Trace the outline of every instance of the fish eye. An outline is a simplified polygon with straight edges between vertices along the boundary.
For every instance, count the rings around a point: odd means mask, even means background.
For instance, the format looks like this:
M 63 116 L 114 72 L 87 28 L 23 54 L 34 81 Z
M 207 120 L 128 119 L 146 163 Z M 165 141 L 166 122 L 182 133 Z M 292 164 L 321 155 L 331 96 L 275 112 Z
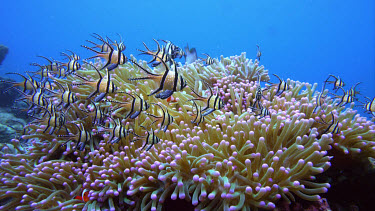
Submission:
M 145 101 L 145 105 L 146 111 L 149 107 L 149 102 L 148 104 L 145 100 L 144 103 Z
M 126 46 L 121 42 L 118 47 L 119 47 L 120 52 L 121 51 L 124 51 L 126 48 Z

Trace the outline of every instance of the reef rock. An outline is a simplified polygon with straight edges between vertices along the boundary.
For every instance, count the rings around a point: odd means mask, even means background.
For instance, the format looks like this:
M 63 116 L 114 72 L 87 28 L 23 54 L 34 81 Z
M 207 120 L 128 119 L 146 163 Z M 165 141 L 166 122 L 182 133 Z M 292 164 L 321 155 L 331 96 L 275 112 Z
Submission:
M 9 142 L 12 138 L 16 138 L 19 134 L 17 136 L 17 131 L 22 131 L 25 125 L 26 125 L 26 121 L 23 119 L 15 117 L 12 113 L 9 113 L 6 109 L 0 108 L 0 143 Z
M 1 66 L 3 59 L 4 61 L 6 54 L 7 56 L 8 51 L 8 47 L 4 46 L 5 45 L 0 45 L 0 64 Z
M 13 79 L 0 77 L 0 81 L 2 81 L 0 84 L 0 115 L 2 115 L 2 113 L 10 113 L 10 115 L 14 115 L 22 119 L 27 120 L 28 118 L 26 111 L 24 109 L 28 108 L 28 104 L 27 104 L 22 101 L 17 101 L 15 100 L 22 97 L 20 93 L 14 89 L 10 88 L 15 81 Z M 3 130 L 1 129 L 0 129 L 1 132 Z
M 13 82 L 16 82 L 12 79 L 0 77 L 0 81 L 2 81 L 2 83 L 0 83 L 0 107 L 8 107 L 12 106 L 15 100 L 20 97 L 20 93 L 15 90 L 11 88 L 12 89 L 9 89 L 12 85 Z M 7 82 L 4 82 L 5 81 Z

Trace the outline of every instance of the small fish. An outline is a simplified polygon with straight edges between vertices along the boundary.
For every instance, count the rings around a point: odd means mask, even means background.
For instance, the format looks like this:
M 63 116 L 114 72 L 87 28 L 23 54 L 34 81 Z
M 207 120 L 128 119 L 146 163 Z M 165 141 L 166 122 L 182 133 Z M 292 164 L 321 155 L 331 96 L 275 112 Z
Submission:
M 352 95 L 353 93 L 349 91 L 351 90 L 346 91 L 341 87 L 338 88 L 343 91 L 343 95 L 337 95 L 333 93 L 329 93 L 335 96 L 335 98 L 341 99 L 340 100 L 336 105 L 337 106 L 345 106 L 346 104 L 354 102 L 357 99 Z
M 52 76 L 51 75 L 59 77 L 67 77 L 65 76 L 69 75 L 69 71 L 62 66 L 58 61 L 48 59 L 48 58 L 41 56 L 37 56 L 45 59 L 50 63 L 47 65 L 41 65 L 37 63 L 33 63 L 30 65 L 37 66 L 41 69 L 39 70 L 34 72 L 30 72 L 32 73 L 41 75 L 41 79 L 43 82 L 44 78 L 48 78 L 47 79 Z M 78 67 L 74 68 L 72 69 L 78 69 L 76 68 Z M 76 58 L 78 57 L 80 56 L 76 56 Z M 72 65 L 74 66 L 74 62 Z
M 175 99 L 173 96 L 174 95 L 170 96 L 171 97 L 167 98 L 167 102 L 170 103 L 174 103 L 178 102 L 176 97 Z
M 194 94 L 198 96 L 197 98 L 191 99 L 187 101 L 194 101 L 196 100 L 201 101 L 206 103 L 206 107 L 202 110 L 203 114 L 201 115 L 206 116 L 208 115 L 214 111 L 222 109 L 224 107 L 224 103 L 220 95 L 219 94 L 218 88 L 217 86 L 216 93 L 215 95 L 214 95 L 212 90 L 208 83 L 204 82 L 209 89 L 210 91 L 210 96 L 206 98 L 207 97 L 203 97 L 196 92 L 191 88 L 190 88 Z
M 103 42 L 103 44 L 98 44 L 92 41 L 88 40 L 85 40 L 88 42 L 94 45 L 95 46 L 91 48 L 99 48 L 101 53 L 102 51 L 103 53 L 108 52 L 111 50 L 110 45 L 107 39 L 107 42 Z M 100 35 L 96 36 L 95 32 L 94 35 L 90 35 L 93 37 L 99 40 L 100 41 L 102 41 L 103 38 Z
M 338 119 L 337 121 L 335 121 L 335 117 L 332 111 L 331 113 L 331 122 L 329 125 L 321 116 L 320 119 L 324 122 L 317 122 L 319 123 L 328 125 L 328 127 L 321 133 L 324 134 L 328 132 L 332 134 L 339 134 L 340 132 L 339 123 Z
M 122 36 L 120 34 L 116 33 L 120 38 L 120 42 L 118 44 L 118 49 L 122 51 L 126 50 L 126 47 L 122 40 Z M 116 46 L 116 42 L 114 42 L 110 39 L 107 37 L 107 40 L 110 41 L 112 46 Z
M 121 123 L 119 119 L 116 119 L 116 120 L 112 122 L 114 122 L 114 127 L 110 129 L 111 131 L 110 133 L 111 135 L 109 139 L 109 142 L 112 144 L 118 143 L 120 140 L 125 139 L 131 134 L 136 135 L 134 136 L 141 137 L 131 132 L 124 127 Z
M 67 69 L 63 68 L 60 68 L 59 70 L 55 72 L 51 72 L 51 74 L 55 77 L 60 78 L 64 78 L 73 73 L 71 71 L 70 73 Z M 52 78 L 54 77 L 49 77 Z
M 80 63 L 78 61 L 80 57 L 74 53 L 72 52 L 73 55 L 69 55 L 63 52 L 61 54 L 69 59 L 69 61 L 65 63 L 59 62 L 61 65 L 67 67 L 67 70 L 65 71 L 69 72 L 69 73 L 78 71 L 81 67 Z
M 263 108 L 262 107 L 261 103 L 261 99 L 265 97 L 262 94 L 263 90 L 262 92 L 260 77 L 260 73 L 258 71 L 257 76 L 258 81 L 257 88 L 257 89 L 255 97 L 255 101 L 252 106 L 252 107 L 256 108 L 258 106 L 259 109 Z
M 96 125 L 100 125 L 104 122 L 104 118 L 107 116 L 108 116 L 101 108 L 100 103 L 97 107 L 95 103 L 96 102 L 92 102 L 92 103 L 94 107 L 94 115 L 92 119 L 92 120 L 95 126 Z
M 88 58 L 86 60 L 94 58 L 102 58 L 106 60 L 107 62 L 101 69 L 101 70 L 106 68 L 107 67 L 111 64 L 113 64 L 109 70 L 116 68 L 119 65 L 125 64 L 127 61 L 127 57 L 123 54 L 121 49 L 124 49 L 124 47 L 119 45 L 116 40 L 115 45 L 117 48 L 117 50 L 114 49 L 111 44 L 107 43 L 109 42 L 103 38 L 99 35 L 94 33 L 94 35 L 99 36 L 96 38 L 103 42 L 107 47 L 108 45 L 109 50 L 107 51 L 100 52 L 92 48 L 82 45 L 81 46 L 96 53 L 96 55 Z
M 33 94 L 27 95 L 29 94 L 26 94 L 20 90 L 16 88 L 14 89 L 16 90 L 22 95 L 25 97 L 14 100 L 16 101 L 26 100 L 35 105 L 39 107 L 46 107 L 48 104 L 48 102 L 45 96 L 44 95 L 44 89 L 39 89 L 37 90 L 33 85 Z
M 162 63 L 162 61 L 165 63 L 169 62 L 172 58 L 170 54 L 171 52 L 170 46 L 167 50 L 165 46 L 160 47 L 160 45 L 158 41 L 154 39 L 152 39 L 156 42 L 157 46 L 157 50 L 153 51 L 149 49 L 147 45 L 143 42 L 143 44 L 146 49 L 146 51 L 137 49 L 138 51 L 143 52 L 139 55 L 147 54 L 145 55 L 150 55 L 154 58 L 148 62 L 149 65 L 150 63 L 152 67 L 155 67 Z
M 81 196 L 75 196 L 74 199 L 76 199 L 80 200 L 84 202 L 88 202 L 90 200 L 89 197 L 89 191 L 86 189 L 85 188 L 82 192 Z
M 57 112 L 54 106 L 48 106 L 44 107 L 40 106 L 37 108 L 41 109 L 46 111 L 45 112 L 41 117 L 41 118 L 30 114 L 29 116 L 33 117 L 35 119 L 30 123 L 35 124 L 41 124 L 46 126 L 43 131 L 43 133 L 49 132 L 47 133 L 50 135 L 52 135 L 58 127 L 57 134 L 61 129 L 63 127 L 67 128 L 66 127 L 65 123 L 66 121 L 64 112 Z M 48 101 L 48 105 L 53 104 L 52 102 Z M 48 114 L 48 117 L 46 117 L 46 114 Z
M 336 77 L 336 76 L 330 74 L 326 80 L 325 79 L 324 83 L 329 83 L 334 85 L 334 86 L 333 90 L 337 90 L 341 87 L 344 87 L 345 85 L 345 84 L 340 77 Z M 332 77 L 335 80 L 330 81 L 328 80 Z
M 184 55 L 185 57 L 185 53 L 183 49 L 181 48 L 180 48 L 177 53 L 178 58 L 180 58 L 181 59 Z
M 181 57 L 179 54 L 179 53 L 181 49 L 170 41 L 168 40 L 159 40 L 162 41 L 166 44 L 165 45 L 164 50 L 171 59 L 173 59 L 177 58 L 177 56 L 180 56 L 180 59 Z
M 60 68 L 61 70 L 61 68 L 60 64 L 56 61 L 52 59 L 52 60 L 49 59 L 43 56 L 36 56 L 42 58 L 43 58 L 49 62 L 49 64 L 42 67 L 45 67 L 47 70 L 55 72 L 59 70 Z M 30 65 L 39 66 L 41 66 L 37 64 L 37 63 L 33 63 Z
M 375 117 L 375 97 L 371 100 L 370 98 L 366 97 L 364 97 L 368 100 L 364 103 L 362 103 L 360 102 L 365 110 L 366 114 L 367 113 L 373 114 L 371 115 Z
M 50 111 L 46 109 L 46 113 L 50 114 L 49 115 L 49 118 L 41 120 L 43 121 L 47 120 L 46 125 L 48 126 L 44 129 L 43 133 L 47 132 L 48 130 L 50 128 L 49 135 L 52 135 L 58 127 L 58 129 L 57 134 L 61 129 L 62 127 L 66 127 L 65 125 L 66 121 L 65 117 L 65 113 L 59 113 L 55 111 L 54 113 L 50 113 Z
M 23 92 L 30 95 L 35 88 L 37 89 L 41 87 L 40 83 L 33 78 L 29 75 L 27 73 L 28 78 L 23 75 L 19 73 L 5 73 L 8 74 L 13 74 L 21 76 L 24 80 L 21 82 L 17 82 L 4 80 L 0 80 L 0 82 L 11 84 L 11 86 L 7 88 L 7 89 L 3 91 L 4 93 L 9 91 L 10 89 L 18 87 L 21 87 Z M 26 93 L 27 92 L 29 93 Z
M 326 96 L 323 96 L 323 94 L 325 87 L 326 84 L 324 83 L 321 91 L 316 98 L 316 105 L 313 111 L 314 114 L 318 107 L 321 107 L 323 110 L 322 106 L 324 103 L 324 99 L 325 101 Z
M 357 84 L 358 85 L 362 82 L 359 82 L 357 83 L 353 86 L 351 87 L 349 91 L 349 95 L 353 96 L 354 99 L 358 93 L 359 94 L 361 93 L 358 91 L 356 91 Z
M 43 117 L 47 114 L 48 114 L 47 110 L 48 112 L 49 110 L 49 114 L 53 114 L 57 112 L 56 105 L 49 100 L 48 101 L 48 105 L 45 107 L 44 108 L 46 111 L 43 115 Z
M 111 80 L 110 74 L 108 70 L 106 68 L 106 73 L 107 77 L 105 78 L 101 75 L 100 71 L 93 65 L 90 63 L 83 61 L 87 64 L 93 67 L 96 71 L 99 77 L 100 78 L 96 81 L 90 81 L 80 76 L 81 79 L 86 81 L 85 82 L 76 84 L 72 84 L 77 86 L 82 85 L 88 85 L 94 88 L 95 90 L 86 98 L 88 99 L 92 98 L 95 94 L 100 94 L 93 101 L 98 102 L 102 100 L 107 94 L 116 92 L 118 88 Z
M 279 83 L 276 83 L 266 82 L 272 85 L 270 86 L 273 87 L 277 87 L 276 94 L 276 96 L 280 96 L 283 92 L 289 90 L 290 88 L 289 84 L 285 81 L 281 79 L 278 75 L 274 74 L 273 75 L 279 79 Z M 268 87 L 263 90 L 263 91 L 268 90 L 270 87 Z
M 183 78 L 178 72 L 177 65 L 175 61 L 174 60 L 170 60 L 170 66 L 166 64 L 162 59 L 161 61 L 165 68 L 165 70 L 163 74 L 155 74 L 150 72 L 138 64 L 137 62 L 133 61 L 131 62 L 137 66 L 148 74 L 148 76 L 137 78 L 130 78 L 128 79 L 132 81 L 135 80 L 152 80 L 159 84 L 159 87 L 151 92 L 148 96 L 149 96 L 153 95 L 157 93 L 156 98 L 165 99 L 169 98 L 173 93 L 178 91 L 182 91 L 187 85 L 186 81 Z
M 153 145 L 158 143 L 160 142 L 160 138 L 156 136 L 154 131 L 151 127 L 151 131 L 148 131 L 145 127 L 141 125 L 140 127 L 144 128 L 146 130 L 147 134 L 144 138 L 145 138 L 145 143 L 142 148 L 141 150 L 144 150 L 149 143 L 150 146 L 145 150 L 147 151 L 151 149 Z M 135 140 L 134 141 L 134 142 L 140 140 L 142 139 L 137 139 Z
M 151 114 L 148 113 L 146 114 L 153 117 L 157 120 L 154 120 L 151 124 L 151 125 L 155 123 L 159 124 L 160 122 L 160 126 L 159 133 L 162 129 L 162 131 L 166 132 L 168 126 L 172 124 L 174 120 L 173 116 L 168 112 L 168 108 L 166 108 L 164 109 L 161 105 L 154 103 L 150 103 L 157 106 L 161 109 L 162 113 L 162 116 L 158 116 Z
M 193 124 L 197 124 L 198 127 L 199 125 L 199 124 L 204 122 L 205 118 L 202 114 L 202 110 L 200 105 L 199 107 L 194 101 L 192 101 L 194 106 L 196 109 L 196 114 L 193 113 L 193 114 L 195 117 L 195 119 L 190 122 Z
M 184 50 L 185 50 L 184 56 L 185 58 L 185 62 L 186 64 L 190 64 L 194 62 L 198 59 L 197 53 L 195 48 L 191 48 L 190 50 L 188 45 L 187 45 Z
M 255 45 L 257 46 L 257 60 L 260 61 L 260 58 L 262 54 L 260 50 L 260 49 L 259 45 Z
M 63 137 L 68 139 L 64 144 L 68 143 L 70 141 L 75 140 L 77 141 L 75 149 L 79 149 L 77 150 L 82 151 L 85 149 L 86 144 L 92 141 L 92 131 L 90 130 L 86 130 L 85 126 L 81 123 L 78 125 L 74 123 L 70 123 L 72 124 L 78 129 L 77 134 L 73 135 L 60 135 L 57 137 Z
M 60 103 L 56 106 L 58 107 L 63 104 L 64 104 L 63 106 L 65 109 L 69 107 L 68 106 L 74 103 L 78 100 L 75 94 L 70 90 L 70 86 L 71 85 L 67 84 L 67 89 L 65 89 L 63 85 L 57 81 L 54 80 L 53 82 L 59 86 L 59 87 L 62 91 L 62 93 L 58 93 L 51 90 L 47 90 L 52 93 L 59 97 L 60 97 Z
M 260 112 L 258 113 L 259 114 L 253 115 L 257 117 L 259 116 L 259 120 L 260 119 L 266 116 L 269 116 L 270 114 L 269 110 L 262 105 L 261 104 L 261 108 L 251 107 L 253 111 Z
M 30 65 L 34 66 L 38 66 L 39 68 L 39 70 L 35 71 L 26 71 L 24 72 L 32 74 L 32 77 L 37 76 L 37 75 L 40 76 L 41 81 L 47 81 L 50 76 L 51 76 L 52 72 L 53 71 L 48 70 L 46 66 L 39 65 L 38 63 L 33 63 Z M 59 69 L 64 69 L 62 68 L 61 68 Z
M 125 110 L 128 112 L 126 116 L 125 115 L 125 119 L 129 118 L 134 119 L 138 117 L 142 111 L 146 111 L 150 107 L 148 103 L 142 97 L 135 93 L 133 93 L 137 96 L 134 96 L 125 92 L 120 92 L 127 95 L 131 97 L 132 98 L 131 102 L 122 102 L 111 100 L 107 100 L 108 102 L 117 103 L 120 105 L 119 107 L 109 111 L 110 112 L 115 112 L 114 115 L 116 115 L 124 110 Z
M 72 54 L 70 55 L 69 55 L 64 52 L 61 53 L 61 55 L 66 56 L 68 58 L 70 59 L 68 60 L 76 60 L 76 61 L 80 60 L 80 56 L 73 52 L 69 50 L 66 51 L 68 51 Z
M 205 61 L 205 66 L 211 65 L 215 63 L 215 59 L 214 59 L 207 54 L 203 53 L 201 53 L 207 57 L 205 59 L 203 58 L 199 58 L 202 59 L 204 61 Z

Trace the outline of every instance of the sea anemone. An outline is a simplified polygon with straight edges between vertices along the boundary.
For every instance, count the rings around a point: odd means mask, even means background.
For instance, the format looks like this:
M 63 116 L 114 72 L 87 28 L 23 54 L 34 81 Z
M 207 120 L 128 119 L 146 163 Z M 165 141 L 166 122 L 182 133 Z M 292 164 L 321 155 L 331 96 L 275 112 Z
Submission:
M 173 94 L 174 101 L 161 100 L 147 95 L 158 85 L 153 81 L 131 81 L 127 79 L 143 76 L 139 67 L 129 62 L 111 71 L 112 79 L 118 90 L 109 94 L 97 104 L 104 111 L 130 132 L 128 137 L 122 137 L 118 143 L 109 143 L 113 126 L 109 120 L 102 124 L 96 124 L 92 100 L 87 99 L 94 88 L 84 85 L 84 79 L 91 81 L 99 80 L 97 73 L 87 64 L 80 70 L 66 78 L 53 78 L 61 84 L 72 84 L 72 90 L 79 99 L 65 111 L 57 111 L 58 117 L 65 117 L 67 124 L 60 125 L 51 133 L 45 132 L 49 122 L 39 119 L 25 127 L 26 133 L 21 137 L 1 146 L 0 160 L 0 188 L 1 210 L 161 210 L 167 199 L 183 199 L 190 203 L 198 210 L 230 210 L 273 209 L 277 201 L 284 200 L 290 203 L 297 197 L 310 201 L 317 201 L 330 187 L 329 183 L 317 181 L 316 176 L 327 170 L 331 164 L 328 152 L 334 147 L 358 159 L 374 157 L 375 129 L 374 123 L 356 114 L 353 108 L 338 107 L 333 99 L 326 97 L 324 110 L 320 108 L 314 113 L 317 86 L 288 79 L 289 88 L 279 95 L 274 85 L 263 91 L 262 105 L 269 110 L 269 115 L 255 115 L 259 112 L 252 107 L 258 86 L 257 77 L 262 81 L 269 81 L 268 71 L 256 60 L 246 59 L 246 53 L 240 55 L 227 58 L 222 57 L 214 64 L 206 66 L 198 62 L 179 67 L 179 71 L 186 81 L 189 87 L 202 95 L 207 96 L 205 83 L 217 89 L 225 103 L 224 108 L 206 116 L 204 121 L 198 126 L 192 122 L 193 109 L 189 100 L 195 97 L 189 88 Z M 162 141 L 153 145 L 149 151 L 143 150 L 144 140 L 131 141 L 131 134 L 145 135 L 144 127 L 153 127 L 156 131 L 160 126 L 151 126 L 152 118 L 143 113 L 134 119 L 124 119 L 128 110 L 120 108 L 120 112 L 111 113 L 122 106 L 117 101 L 128 102 L 130 98 L 120 92 L 136 93 L 149 103 L 163 104 L 175 119 L 165 132 L 155 133 Z M 336 134 L 326 130 L 333 114 L 340 123 L 340 132 Z M 164 71 L 161 66 L 151 69 L 147 64 L 132 57 L 132 61 L 149 71 L 158 72 Z M 86 131 L 87 140 L 82 151 L 78 150 L 77 136 Z M 88 202 L 76 198 L 84 190 L 88 191 Z M 146 112 L 158 116 L 160 109 L 155 106 Z M 91 63 L 98 68 L 103 65 L 98 59 Z M 52 96 L 53 100 L 59 103 L 58 97 Z

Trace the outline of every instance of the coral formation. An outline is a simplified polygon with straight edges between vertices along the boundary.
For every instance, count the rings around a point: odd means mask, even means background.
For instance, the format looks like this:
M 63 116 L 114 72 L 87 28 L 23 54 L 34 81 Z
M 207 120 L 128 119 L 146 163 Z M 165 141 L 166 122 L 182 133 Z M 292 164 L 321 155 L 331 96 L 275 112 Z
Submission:
M 24 125 L 26 125 L 26 121 L 25 120 L 21 118 L 15 117 L 13 113 L 9 112 L 9 109 L 5 109 L 0 107 L 0 143 L 4 143 L 9 141 L 12 138 L 16 138 L 17 136 L 17 132 L 23 130 Z
M 331 166 L 329 152 L 333 148 L 340 150 L 354 159 L 375 158 L 375 124 L 365 118 L 355 114 L 354 108 L 337 106 L 335 100 L 327 97 L 323 111 L 320 107 L 314 113 L 318 86 L 288 79 L 289 89 L 278 95 L 276 86 L 271 86 L 263 92 L 262 105 L 269 110 L 270 115 L 259 115 L 259 111 L 251 106 L 255 100 L 259 77 L 261 81 L 270 81 L 268 70 L 243 54 L 221 59 L 206 67 L 199 61 L 177 68 L 187 85 L 202 96 L 209 96 L 204 82 L 217 89 L 224 102 L 224 108 L 204 117 L 205 121 L 197 125 L 191 122 L 194 112 L 190 100 L 196 96 L 188 88 L 174 93 L 171 100 L 162 100 L 147 95 L 159 85 L 154 81 L 131 81 L 127 79 L 143 77 L 141 67 L 151 72 L 158 73 L 163 71 L 162 65 L 152 69 L 143 61 L 138 61 L 139 66 L 128 62 L 110 71 L 101 70 L 99 75 L 111 75 L 111 82 L 107 76 L 103 81 L 108 84 L 113 81 L 113 92 L 109 92 L 98 104 L 87 99 L 96 88 L 86 84 L 100 79 L 97 72 L 88 64 L 65 78 L 53 78 L 65 88 L 69 84 L 78 99 L 69 105 L 69 109 L 50 114 L 56 124 L 52 125 L 44 119 L 36 120 L 25 128 L 27 132 L 19 139 L 13 139 L 10 144 L 1 145 L 0 164 L 0 198 L 3 202 L 0 210 L 161 210 L 168 199 L 184 199 L 197 209 L 208 210 L 228 210 L 273 209 L 280 199 L 289 203 L 299 198 L 310 201 L 321 201 L 320 194 L 327 192 L 330 183 L 316 181 L 316 176 L 327 170 Z M 136 119 L 124 119 L 130 111 L 119 102 L 128 102 L 132 98 L 120 92 L 135 93 L 150 104 L 157 103 L 168 109 L 174 120 L 165 131 L 153 132 L 162 126 L 152 126 L 153 117 L 142 112 Z M 148 139 L 131 140 L 130 136 L 144 136 L 146 127 L 152 127 L 151 134 L 161 139 L 147 151 L 142 149 Z M 326 131 L 328 126 L 321 121 L 330 122 L 331 112 L 341 124 L 339 134 Z M 64 93 L 55 86 L 51 87 L 54 93 L 46 95 L 58 104 Z M 161 115 L 159 106 L 151 106 L 146 112 L 156 116 Z M 105 116 L 102 112 L 112 116 L 116 125 L 101 120 Z M 88 190 L 88 202 L 75 198 Z M 103 65 L 98 59 L 92 64 L 100 69 Z M 117 143 L 112 141 L 114 136 L 118 138 Z
M 19 93 L 13 89 L 9 89 L 10 86 L 9 83 L 15 83 L 15 81 L 11 79 L 7 78 L 0 77 L 0 84 L 0 91 L 1 89 L 0 96 L 0 143 L 7 142 L 13 137 L 13 138 L 17 136 L 17 131 L 21 131 L 26 123 L 25 119 L 25 115 L 19 115 L 24 113 L 20 112 L 20 108 L 26 108 L 24 103 L 16 102 L 15 101 L 19 95 Z
M 0 77 L 0 82 L 4 82 L 2 83 L 0 83 L 0 90 L 2 90 L 2 92 L 0 94 L 0 107 L 10 107 L 19 96 L 18 92 L 12 89 L 9 89 L 10 87 L 9 83 L 15 83 L 15 81 L 11 79 L 7 78 Z M 7 83 L 4 83 L 5 82 Z
M 5 45 L 0 45 L 0 65 L 1 65 L 6 56 L 8 52 L 8 47 L 4 46 Z

